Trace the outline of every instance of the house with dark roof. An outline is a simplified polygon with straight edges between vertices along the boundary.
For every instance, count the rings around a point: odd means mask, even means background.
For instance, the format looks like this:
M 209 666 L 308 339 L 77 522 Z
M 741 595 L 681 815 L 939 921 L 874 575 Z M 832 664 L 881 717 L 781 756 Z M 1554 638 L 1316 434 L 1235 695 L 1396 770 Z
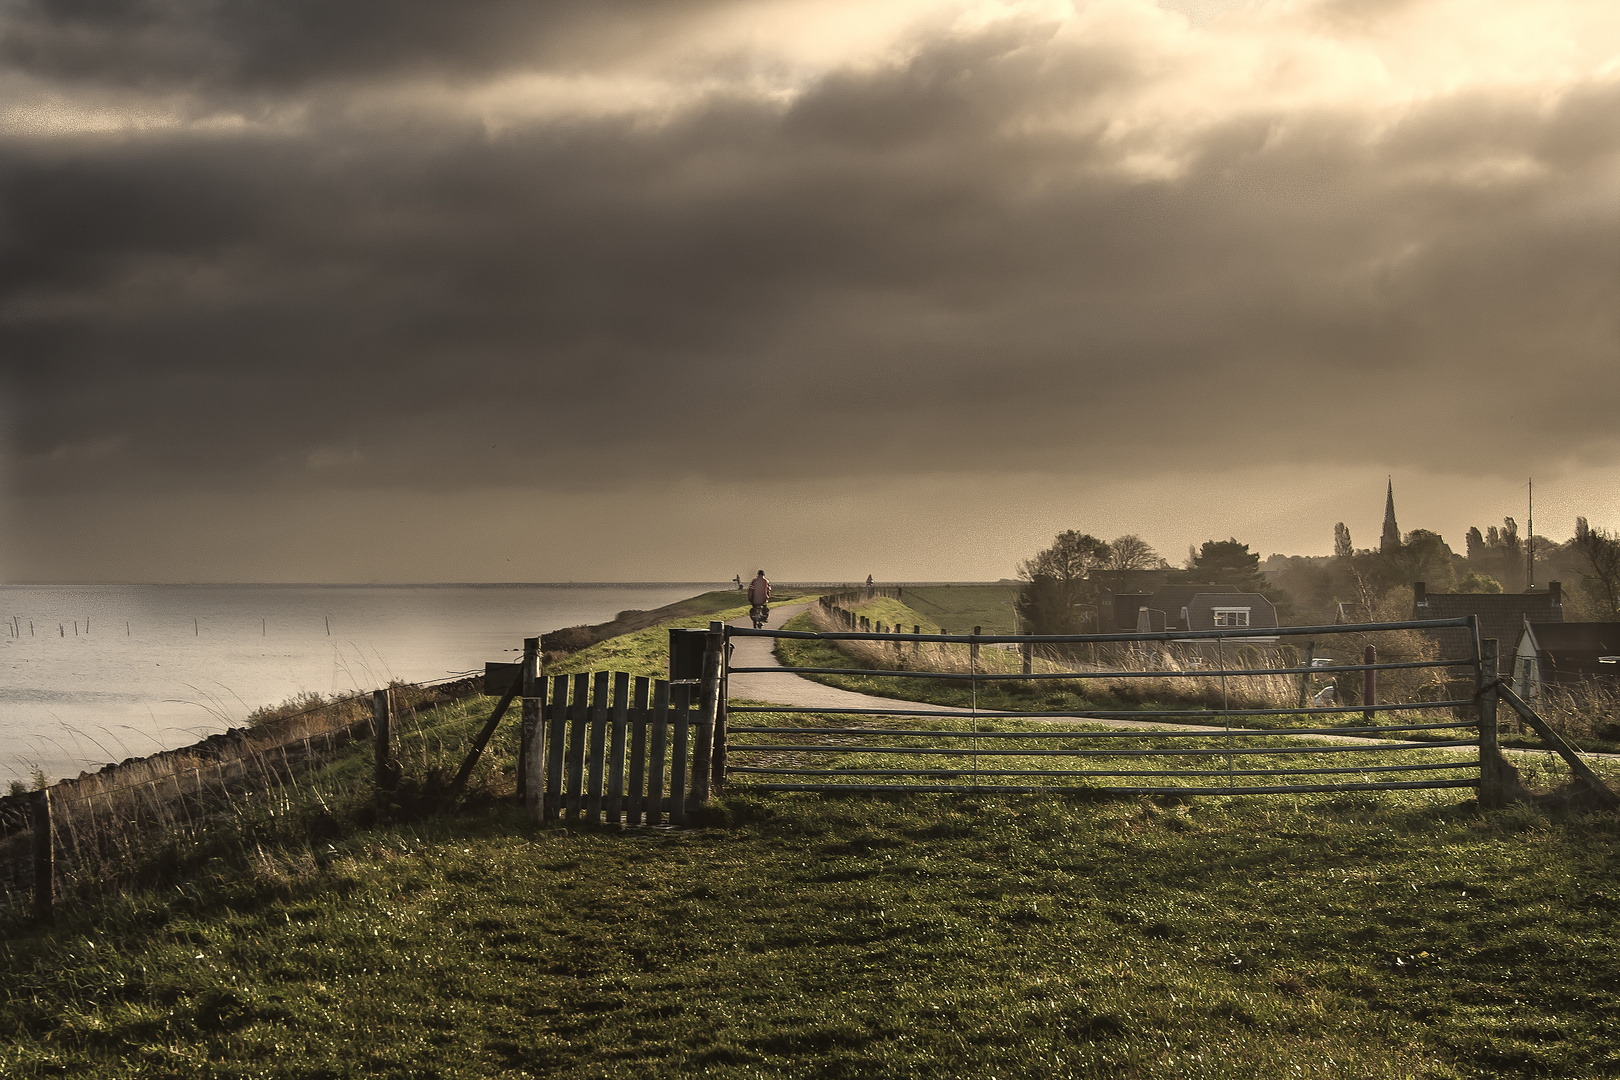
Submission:
M 1477 615 L 1481 641 L 1493 638 L 1498 641 L 1499 670 L 1504 672 L 1524 624 L 1563 623 L 1561 583 L 1550 582 L 1546 591 L 1518 593 L 1428 593 L 1423 582 L 1414 582 L 1413 620 L 1458 618 Z M 1457 627 L 1429 631 L 1444 659 L 1468 657 L 1473 651 L 1467 628 Z
M 1542 685 L 1566 685 L 1597 680 L 1620 681 L 1620 623 L 1526 623 L 1522 625 L 1513 660 L 1512 677 L 1515 691 L 1528 702 L 1539 696 Z
M 1180 628 L 1190 630 L 1276 628 L 1278 624 L 1275 607 L 1263 594 L 1233 591 L 1229 592 L 1200 592 L 1192 597 L 1182 609 Z M 1276 638 L 1261 636 L 1246 639 L 1253 643 L 1275 642 Z
M 1114 623 L 1113 631 L 1127 633 L 1141 631 L 1143 625 L 1140 614 L 1142 608 L 1161 614 L 1149 616 L 1155 631 L 1188 629 L 1186 619 L 1190 603 L 1195 596 L 1207 593 L 1236 593 L 1236 586 L 1225 584 L 1179 585 L 1161 585 L 1151 592 L 1142 591 L 1116 592 L 1105 597 L 1100 607 L 1103 612 L 1112 611 Z

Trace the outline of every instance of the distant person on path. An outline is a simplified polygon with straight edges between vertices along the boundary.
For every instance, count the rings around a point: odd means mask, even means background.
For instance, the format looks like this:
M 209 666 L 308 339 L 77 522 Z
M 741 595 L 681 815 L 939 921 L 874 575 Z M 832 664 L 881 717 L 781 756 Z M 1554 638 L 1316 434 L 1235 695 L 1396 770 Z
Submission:
M 752 605 L 766 605 L 769 601 L 772 587 L 763 570 L 759 570 L 756 577 L 750 582 L 747 588 L 748 598 Z
M 752 606 L 750 614 L 755 629 L 760 629 L 768 619 L 769 610 L 768 605 L 771 593 L 771 585 L 761 568 L 749 584 L 747 590 L 748 598 Z
M 734 576 L 734 582 L 739 590 L 740 591 L 744 591 L 745 587 L 740 578 L 740 574 Z
M 874 578 L 870 573 L 867 578 L 865 583 L 867 588 L 870 589 L 874 586 Z

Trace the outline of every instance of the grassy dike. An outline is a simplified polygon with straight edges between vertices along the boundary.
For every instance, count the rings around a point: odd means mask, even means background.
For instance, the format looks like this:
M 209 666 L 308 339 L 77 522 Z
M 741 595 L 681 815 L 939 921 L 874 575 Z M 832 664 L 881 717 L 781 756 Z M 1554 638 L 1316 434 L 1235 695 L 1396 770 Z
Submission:
M 1620 831 L 1612 814 L 1551 818 L 1525 807 L 1485 814 L 1455 792 L 1192 800 L 737 795 L 722 801 L 727 825 L 705 831 L 536 829 L 502 797 L 499 759 L 473 801 L 452 814 L 372 804 L 358 760 L 320 840 L 276 830 L 149 882 L 68 906 L 48 929 L 13 918 L 0 941 L 0 1076 L 405 1077 L 919 1076 L 1072 1077 L 1595 1077 L 1620 1075 Z M 452 747 L 484 717 L 477 705 L 422 716 L 419 729 Z

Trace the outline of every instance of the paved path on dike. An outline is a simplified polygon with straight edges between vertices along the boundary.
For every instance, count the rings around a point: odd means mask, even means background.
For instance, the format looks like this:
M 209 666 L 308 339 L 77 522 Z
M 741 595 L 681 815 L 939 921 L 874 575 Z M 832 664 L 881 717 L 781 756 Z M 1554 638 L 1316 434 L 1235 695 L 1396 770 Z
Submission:
M 772 704 L 831 709 L 927 709 L 962 715 L 971 714 L 969 709 L 880 697 L 824 685 L 798 675 L 781 665 L 774 655 L 775 638 L 738 637 L 733 639 L 732 667 L 770 667 L 776 671 L 731 675 L 727 695 L 732 699 L 760 701 Z M 1266 734 L 1265 730 L 1118 719 L 1076 717 L 1080 721 L 1114 729 L 1152 729 L 1170 732 L 1200 731 L 1223 732 L 1229 730 Z M 778 627 L 810 607 L 808 602 L 771 608 L 771 625 Z M 1357 744 L 1371 744 L 1396 741 L 1333 735 L 1308 738 Z M 846 718 L 849 725 L 854 726 L 881 718 L 854 716 Z M 731 626 L 752 627 L 749 617 L 732 620 Z M 1062 722 L 1073 722 L 1068 718 L 1057 718 Z
M 795 674 L 781 665 L 774 655 L 775 638 L 735 637 L 732 667 L 770 667 L 776 671 L 731 675 L 729 682 L 729 698 L 784 705 L 830 709 L 863 709 L 920 708 L 955 714 L 969 714 L 972 710 L 875 696 L 824 685 Z M 1153 729 L 1167 731 L 1245 732 L 1264 736 L 1266 730 L 1084 717 L 1054 719 L 1058 722 L 1084 722 L 1111 729 Z M 1357 736 L 1315 735 L 1275 737 L 1366 745 L 1372 744 L 1413 745 L 1409 740 L 1375 739 Z M 771 608 L 772 624 L 778 628 L 811 606 L 808 602 Z M 1507 756 L 1552 755 L 1553 751 L 1503 748 Z M 845 721 L 852 727 L 883 718 L 876 716 L 849 716 Z M 1581 756 L 1592 759 L 1620 758 L 1614 754 L 1585 753 Z M 751 627 L 751 620 L 745 616 L 731 622 L 732 626 Z M 1449 748 L 1467 754 L 1467 748 Z

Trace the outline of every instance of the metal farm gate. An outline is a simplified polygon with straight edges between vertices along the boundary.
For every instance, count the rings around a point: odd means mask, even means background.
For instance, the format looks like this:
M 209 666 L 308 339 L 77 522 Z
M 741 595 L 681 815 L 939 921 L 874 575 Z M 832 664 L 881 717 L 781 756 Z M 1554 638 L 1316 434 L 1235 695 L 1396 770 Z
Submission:
M 1480 642 L 1476 617 L 1354 625 L 1059 636 L 904 633 L 831 609 L 841 630 L 809 632 L 711 625 L 711 651 L 724 639 L 724 676 L 782 669 L 732 666 L 733 641 L 742 637 L 864 643 L 869 659 L 891 657 L 885 667 L 792 667 L 796 674 L 942 680 L 966 688 L 968 701 L 961 709 L 903 701 L 866 709 L 727 704 L 723 686 L 717 695 L 714 779 L 745 791 L 1030 793 L 1085 792 L 1223 795 L 1478 787 L 1487 799 L 1498 783 L 1496 641 Z M 1205 707 L 986 709 L 977 700 L 984 688 L 1081 681 L 1119 686 L 1126 680 L 1147 680 L 1173 701 L 1177 680 L 1196 680 L 1205 698 L 1220 697 Z M 1378 662 L 1369 652 L 1357 663 L 1315 659 L 1315 643 L 1396 631 L 1448 631 L 1468 644 L 1457 655 Z M 1370 688 L 1381 675 L 1398 689 L 1423 670 L 1429 672 L 1423 699 L 1329 703 L 1312 700 L 1307 691 L 1320 677 L 1359 674 Z M 1233 702 L 1227 688 L 1267 683 L 1291 689 L 1287 703 Z M 1115 662 L 1085 666 L 1075 656 L 1103 646 Z M 1283 638 L 1312 640 L 1306 656 L 1275 642 Z M 1244 725 L 1282 720 L 1282 727 L 1261 730 Z M 1037 650 L 1068 658 L 1035 663 Z M 1115 730 L 1080 730 L 1077 725 L 1112 725 Z

